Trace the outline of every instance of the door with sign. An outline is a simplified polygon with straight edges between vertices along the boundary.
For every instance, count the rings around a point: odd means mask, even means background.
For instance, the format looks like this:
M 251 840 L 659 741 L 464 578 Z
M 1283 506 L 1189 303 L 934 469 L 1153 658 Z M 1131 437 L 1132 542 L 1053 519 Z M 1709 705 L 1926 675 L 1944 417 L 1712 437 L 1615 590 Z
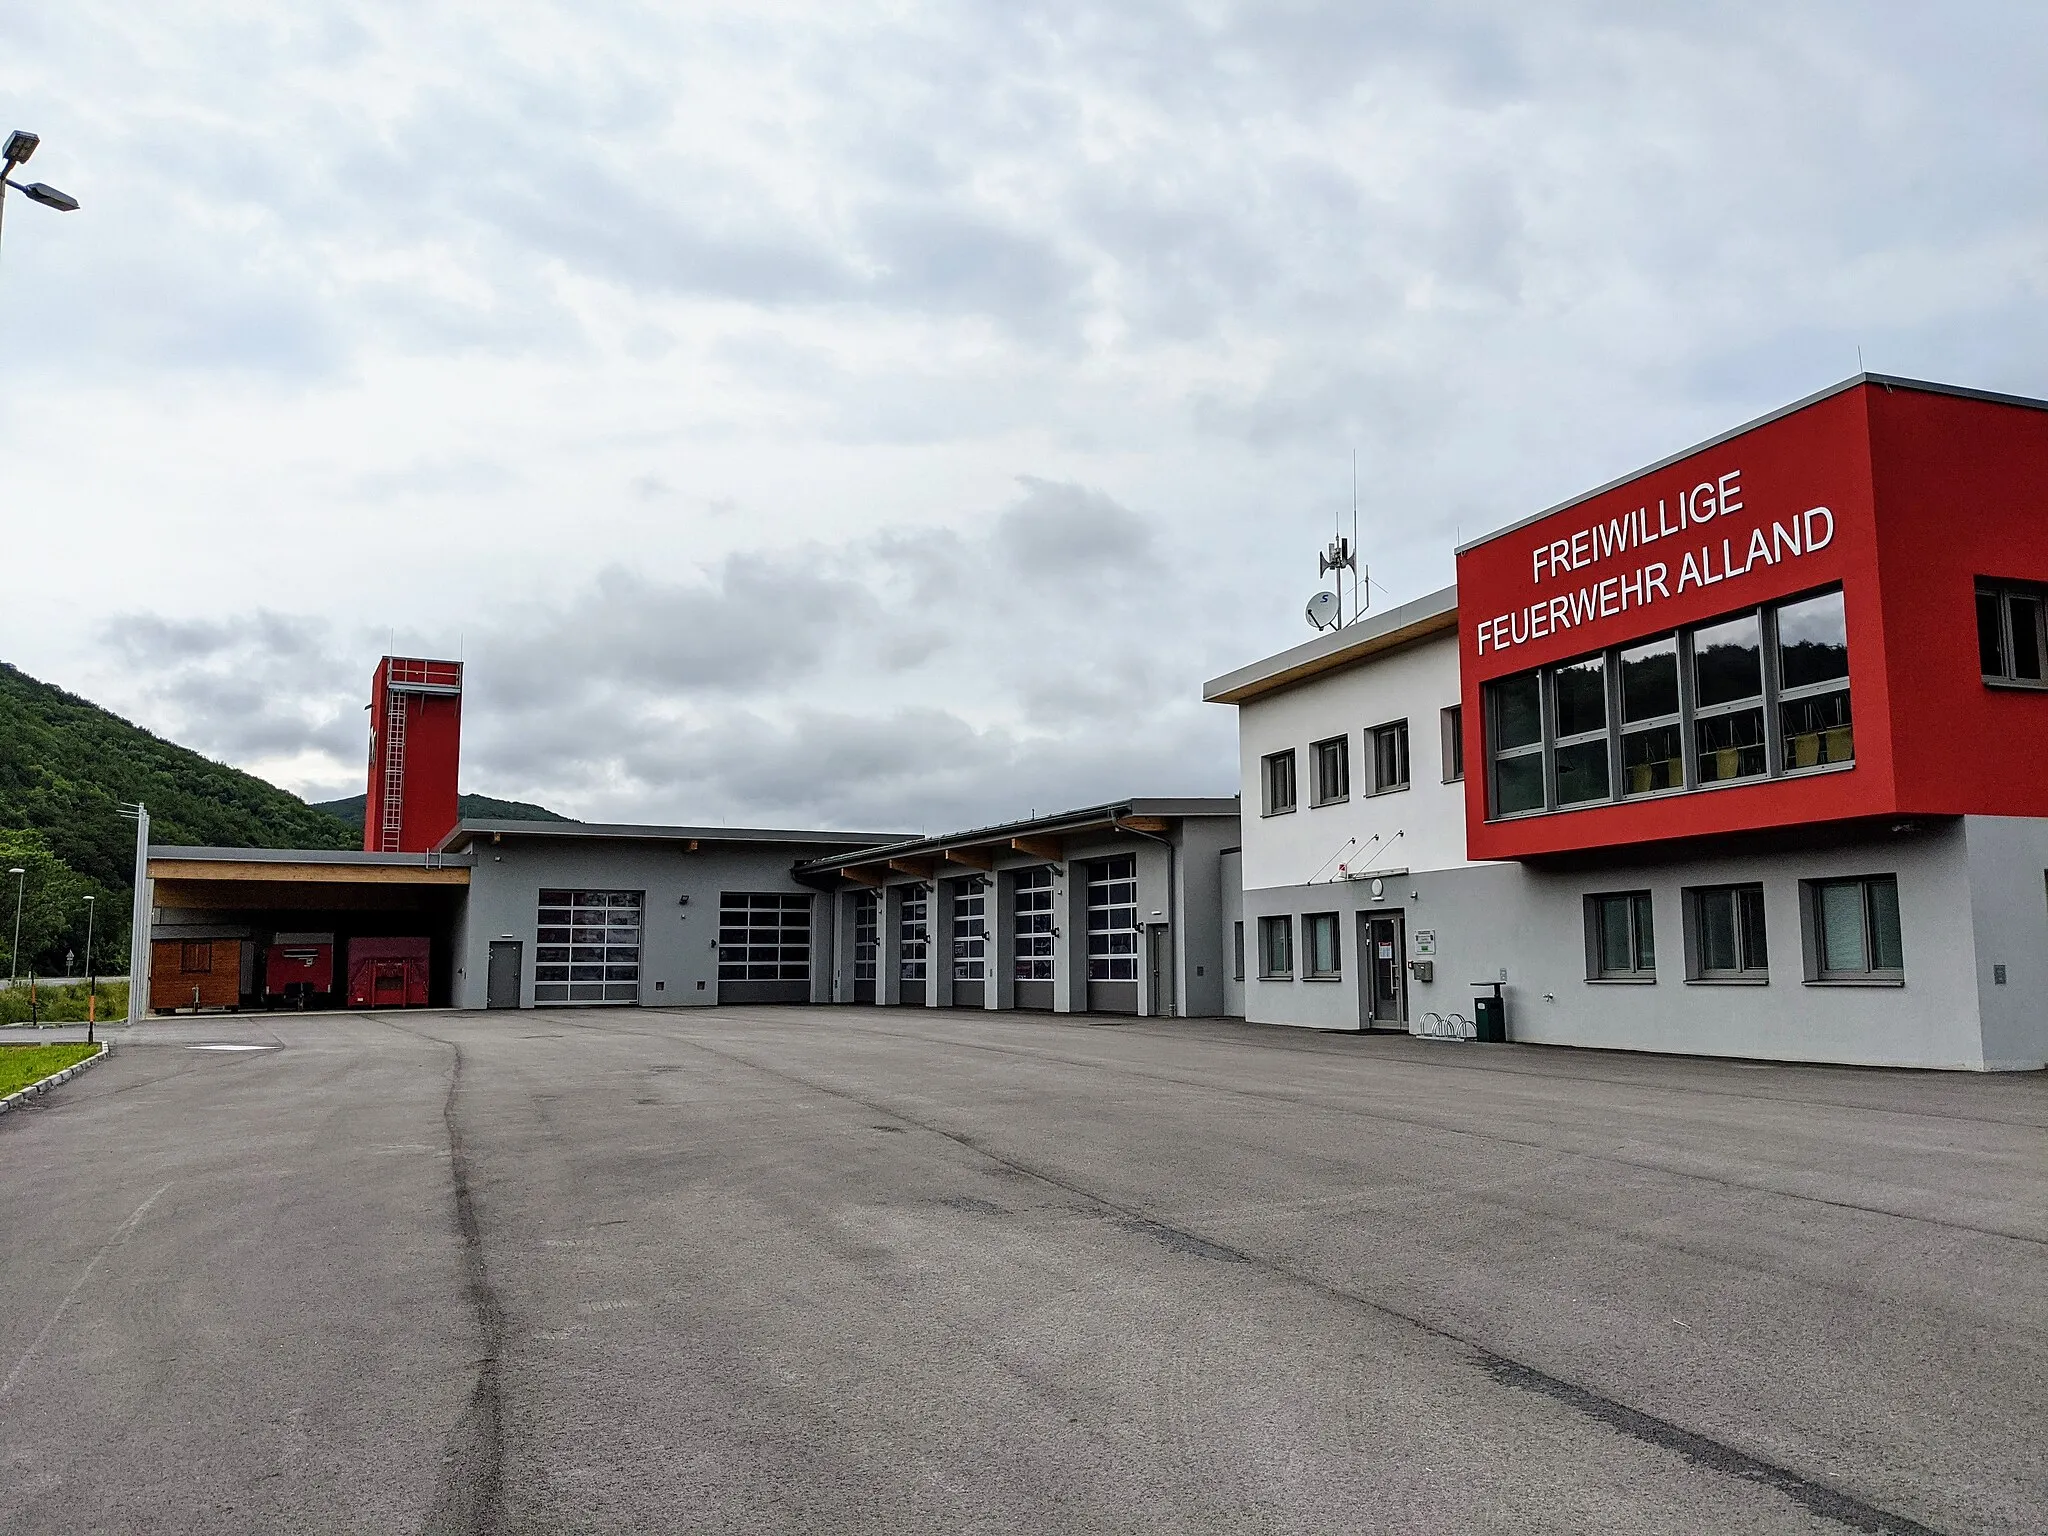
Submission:
M 1360 997 L 1361 1029 L 1406 1030 L 1407 1026 L 1407 999 L 1405 968 L 1405 919 L 1402 911 L 1359 913 Z

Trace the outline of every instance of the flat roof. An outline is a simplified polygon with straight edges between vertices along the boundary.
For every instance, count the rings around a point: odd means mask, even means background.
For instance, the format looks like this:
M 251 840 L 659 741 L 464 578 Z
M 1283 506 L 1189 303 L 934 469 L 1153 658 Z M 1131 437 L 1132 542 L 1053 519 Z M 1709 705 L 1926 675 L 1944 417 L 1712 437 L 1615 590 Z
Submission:
M 830 871 L 906 857 L 941 854 L 950 849 L 965 849 L 1027 836 L 1049 837 L 1113 826 L 1118 823 L 1165 822 L 1173 820 L 1215 816 L 1238 817 L 1241 808 L 1237 796 L 1223 797 L 1134 798 L 1094 806 L 959 831 L 941 836 L 912 838 L 807 862 L 799 867 L 806 871 Z M 1132 831 L 1157 832 L 1161 827 L 1131 825 Z
M 861 847 L 900 841 L 915 835 L 902 832 L 876 832 L 556 822 L 509 819 L 463 819 L 440 843 L 439 848 L 454 851 L 484 836 L 500 836 L 637 841 L 796 844 L 836 844 Z
M 1236 704 L 1285 688 L 1320 674 L 1346 667 L 1371 655 L 1395 649 L 1439 633 L 1454 633 L 1457 625 L 1457 587 L 1452 585 L 1313 639 L 1205 683 L 1202 697 L 1208 702 Z
M 1459 555 L 1658 471 L 1853 388 L 1867 384 L 1886 388 L 1951 396 L 2028 409 L 2048 411 L 2048 400 L 2039 399 L 1898 376 L 1862 372 L 1688 447 L 1543 510 L 1521 518 L 1456 547 Z
M 228 862 L 399 868 L 469 866 L 474 862 L 471 856 L 413 852 L 405 853 L 368 852 L 359 850 L 252 848 L 206 846 L 149 845 L 147 858 L 191 862 Z

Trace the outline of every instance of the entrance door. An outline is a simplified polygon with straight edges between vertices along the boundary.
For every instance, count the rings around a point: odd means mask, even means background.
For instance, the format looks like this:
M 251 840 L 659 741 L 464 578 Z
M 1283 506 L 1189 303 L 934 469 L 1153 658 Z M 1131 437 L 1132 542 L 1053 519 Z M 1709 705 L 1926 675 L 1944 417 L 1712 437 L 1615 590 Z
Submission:
M 1173 960 L 1170 926 L 1155 923 L 1147 928 L 1147 958 L 1149 973 L 1149 992 L 1152 1016 L 1170 1017 L 1175 1015 Z
M 1405 948 L 1405 915 L 1396 913 L 1361 913 L 1359 919 L 1362 1027 L 1369 1029 L 1405 1030 L 1408 1022 L 1404 964 Z
M 517 941 L 494 941 L 490 944 L 487 978 L 487 1007 L 493 1009 L 517 1009 L 520 1005 L 522 976 L 523 944 Z

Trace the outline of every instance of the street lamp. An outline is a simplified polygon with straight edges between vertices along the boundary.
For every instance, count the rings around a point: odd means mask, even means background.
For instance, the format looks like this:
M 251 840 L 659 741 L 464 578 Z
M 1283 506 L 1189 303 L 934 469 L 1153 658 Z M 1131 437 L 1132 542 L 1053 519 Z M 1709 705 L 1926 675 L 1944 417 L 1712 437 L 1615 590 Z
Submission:
M 76 199 L 55 188 L 40 182 L 24 184 L 13 179 L 15 171 L 32 156 L 40 142 L 38 135 L 24 130 L 14 130 L 0 148 L 0 161 L 4 161 L 4 168 L 0 168 L 0 217 L 4 217 L 4 199 L 7 188 L 12 187 L 33 201 L 62 212 L 76 211 L 80 205 Z
M 13 940 L 10 952 L 10 989 L 15 981 L 18 971 L 17 961 L 23 899 L 23 889 L 25 882 L 25 867 L 15 867 L 8 870 L 9 874 L 17 878 L 17 900 Z
M 88 1043 L 94 1043 L 94 1032 L 96 992 L 93 963 L 93 926 L 96 913 L 95 896 L 88 895 L 83 898 L 88 910 L 88 930 L 86 942 L 85 969 L 88 982 Z

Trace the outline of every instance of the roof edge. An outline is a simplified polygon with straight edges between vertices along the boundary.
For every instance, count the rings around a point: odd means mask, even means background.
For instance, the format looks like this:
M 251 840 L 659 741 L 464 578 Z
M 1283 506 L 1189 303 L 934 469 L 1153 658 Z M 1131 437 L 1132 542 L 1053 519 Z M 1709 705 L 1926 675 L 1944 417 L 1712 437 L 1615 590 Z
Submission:
M 1373 619 L 1328 633 L 1209 681 L 1203 689 L 1204 702 L 1238 704 L 1348 666 L 1375 654 L 1395 650 L 1457 627 L 1457 590 L 1455 583 L 1388 610 Z
M 1691 457 L 1861 385 L 1950 396 L 2028 409 L 2048 411 L 2048 400 L 1866 371 L 1845 379 L 1556 504 L 1516 520 L 1456 547 L 1455 554 L 1461 555 Z

